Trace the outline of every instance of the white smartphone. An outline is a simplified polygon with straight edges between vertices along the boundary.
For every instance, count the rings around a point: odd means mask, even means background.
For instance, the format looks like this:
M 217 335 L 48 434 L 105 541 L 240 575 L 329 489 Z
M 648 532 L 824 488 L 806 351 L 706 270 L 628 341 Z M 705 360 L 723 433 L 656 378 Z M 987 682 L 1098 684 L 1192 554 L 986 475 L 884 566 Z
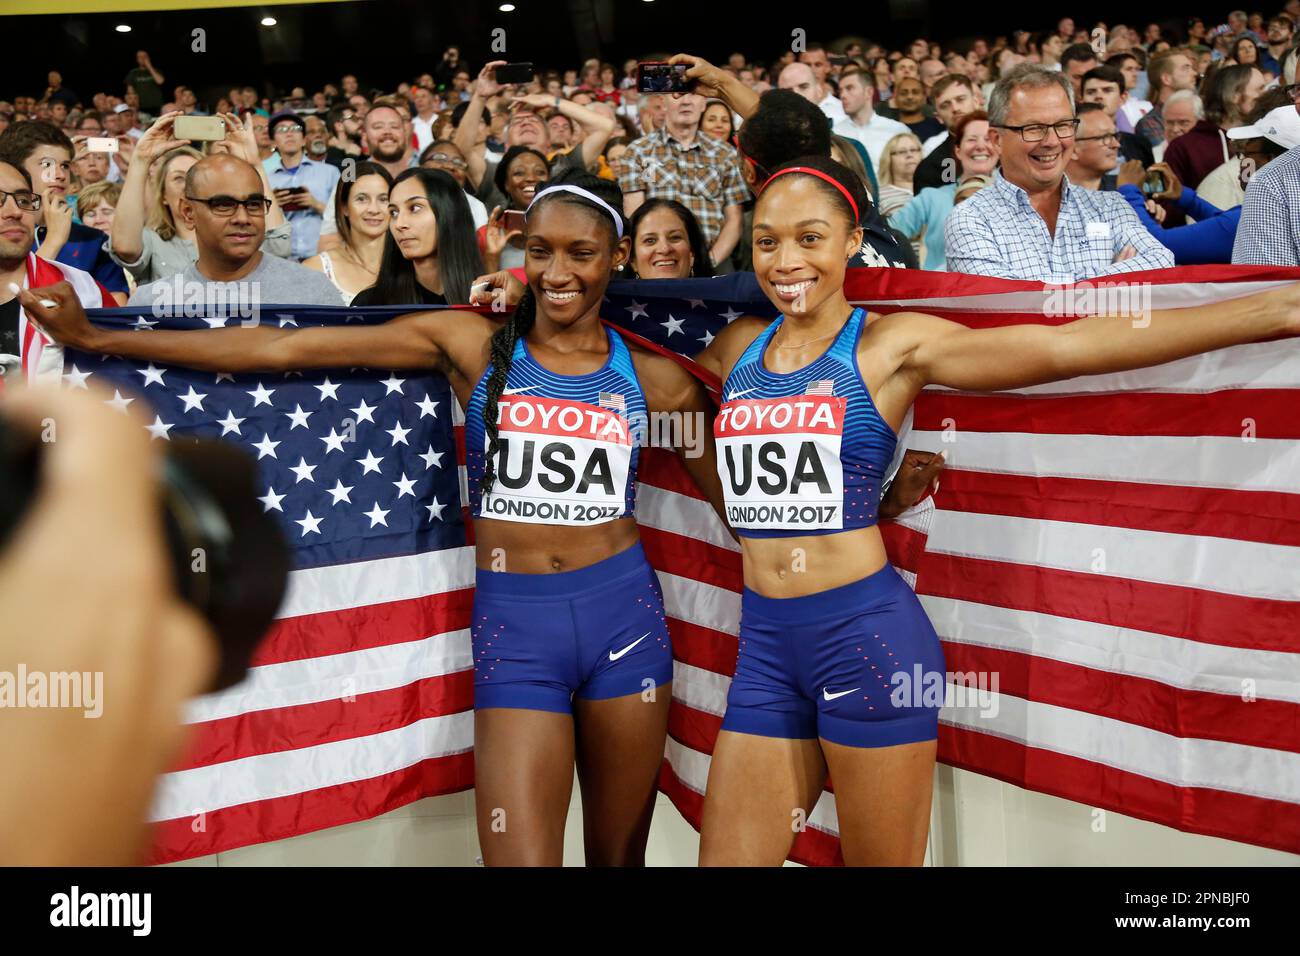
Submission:
M 86 142 L 88 151 L 99 153 L 117 153 L 119 149 L 119 143 L 117 139 L 112 137 L 89 137 Z

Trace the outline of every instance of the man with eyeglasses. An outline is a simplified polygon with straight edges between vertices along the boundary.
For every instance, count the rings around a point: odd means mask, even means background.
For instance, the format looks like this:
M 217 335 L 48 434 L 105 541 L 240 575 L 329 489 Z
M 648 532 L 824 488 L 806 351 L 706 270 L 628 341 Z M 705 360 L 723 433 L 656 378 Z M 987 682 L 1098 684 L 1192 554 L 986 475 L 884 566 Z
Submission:
M 1293 144 L 1283 155 L 1270 161 L 1253 175 L 1247 185 L 1233 250 L 1232 263 L 1300 266 L 1300 145 Z M 1275 143 L 1300 141 L 1300 124 L 1294 114 L 1300 110 L 1300 83 L 1287 87 L 1295 107 L 1275 109 L 1247 130 L 1240 127 L 1229 132 L 1230 137 L 1266 138 Z
M 19 289 L 43 287 L 63 281 L 70 282 L 84 308 L 114 307 L 118 304 L 89 273 L 71 266 L 46 260 L 31 251 L 41 200 L 26 169 L 10 162 L 0 162 L 0 377 L 0 384 L 7 380 L 44 380 L 59 382 L 62 372 L 62 349 L 55 343 L 49 342 L 28 322 L 11 284 Z
M 946 258 L 949 271 L 1057 283 L 1075 282 L 1103 275 L 1174 266 L 1173 255 L 1148 233 L 1124 199 L 1115 193 L 1088 190 L 1072 185 L 1064 174 L 1075 144 L 1078 126 L 1069 78 L 1041 65 L 1025 63 L 1014 68 L 996 84 L 989 100 L 990 135 L 1001 148 L 1001 166 L 991 185 L 955 207 L 946 224 Z
M 1080 103 L 1078 109 L 1079 127 L 1074 139 L 1074 147 L 1065 173 L 1071 185 L 1090 190 L 1112 191 L 1117 188 L 1117 176 L 1113 173 L 1119 152 L 1119 141 L 1115 123 L 1100 105 L 1093 103 Z
M 297 113 L 286 111 L 271 117 L 270 125 L 277 154 L 263 163 L 277 199 L 292 227 L 291 243 L 293 259 L 301 261 L 317 254 L 326 204 L 340 178 L 339 169 L 325 162 L 308 158 L 304 153 L 306 125 Z
M 465 197 L 469 205 L 475 229 L 486 225 L 489 217 L 485 206 L 482 201 L 469 190 L 468 164 L 458 147 L 450 140 L 439 140 L 434 142 L 421 153 L 419 162 L 422 167 L 442 170 L 452 176 L 465 193 Z
M 193 226 L 198 259 L 180 274 L 139 286 L 127 304 L 148 306 L 161 313 L 193 308 L 197 290 L 202 290 L 201 300 L 209 311 L 228 303 L 261 304 L 343 305 L 339 291 L 322 273 L 260 251 L 265 231 L 265 218 L 272 201 L 264 195 L 262 181 L 256 169 L 244 160 L 225 153 L 209 155 L 193 165 L 187 173 L 181 215 Z

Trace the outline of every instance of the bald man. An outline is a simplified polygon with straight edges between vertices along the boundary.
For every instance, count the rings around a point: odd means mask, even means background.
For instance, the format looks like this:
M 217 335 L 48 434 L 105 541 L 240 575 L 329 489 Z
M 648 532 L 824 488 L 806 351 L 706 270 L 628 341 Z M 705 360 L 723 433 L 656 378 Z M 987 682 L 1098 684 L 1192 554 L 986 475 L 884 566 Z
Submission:
M 264 254 L 260 249 L 265 231 L 265 217 L 270 203 L 257 170 L 242 159 L 223 153 L 207 156 L 189 169 L 179 215 L 194 229 L 198 260 L 181 273 L 138 287 L 128 304 L 152 307 L 154 315 L 204 315 L 230 307 L 230 314 L 245 320 L 258 320 L 260 304 L 343 305 L 341 293 L 323 274 L 292 262 Z
M 778 88 L 794 91 L 816 105 L 833 121 L 846 118 L 846 113 L 840 101 L 831 93 L 830 89 L 819 83 L 811 68 L 805 63 L 791 63 L 781 70 L 778 80 Z

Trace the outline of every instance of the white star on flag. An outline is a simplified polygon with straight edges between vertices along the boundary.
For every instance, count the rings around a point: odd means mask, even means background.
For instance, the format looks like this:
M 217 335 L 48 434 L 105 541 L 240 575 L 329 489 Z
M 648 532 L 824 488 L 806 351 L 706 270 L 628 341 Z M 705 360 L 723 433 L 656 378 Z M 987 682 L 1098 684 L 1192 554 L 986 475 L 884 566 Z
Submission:
M 324 517 L 315 517 L 309 509 L 306 513 L 304 519 L 297 519 L 294 521 L 303 527 L 302 536 L 304 537 L 309 533 L 315 533 L 320 534 L 319 526 Z
M 259 382 L 256 389 L 247 392 L 254 400 L 254 409 L 262 404 L 272 405 L 270 398 L 275 390 L 267 390 L 261 382 Z
M 271 441 L 268 434 L 264 434 L 264 439 L 258 443 L 253 443 L 253 447 L 259 450 L 258 458 L 259 462 L 264 457 L 269 456 L 273 458 L 278 458 L 275 452 L 275 448 L 281 443 L 278 441 Z
M 276 314 L 279 321 L 279 327 L 283 328 L 290 325 L 298 328 L 298 324 L 295 318 L 291 315 L 281 314 Z
M 337 391 L 340 386 L 336 383 L 332 383 L 328 376 L 323 383 L 313 386 L 321 392 L 321 400 L 323 401 L 328 398 L 337 400 Z
M 670 313 L 666 323 L 660 323 L 667 331 L 668 337 L 675 333 L 684 334 L 681 327 L 684 320 L 675 319 Z
M 154 366 L 152 362 L 144 369 L 136 369 L 137 373 L 143 375 L 145 380 L 143 387 L 147 387 L 151 384 L 164 385 L 163 377 L 164 372 Z
M 703 343 L 705 347 L 709 346 L 715 337 L 713 334 L 706 329 L 705 336 L 697 340 Z
M 417 404 L 421 411 L 420 417 L 423 418 L 426 414 L 436 419 L 438 402 L 432 401 L 426 392 L 424 399 Z
M 400 480 L 392 482 L 398 488 L 398 498 L 408 495 L 414 496 L 414 486 L 416 483 L 416 479 L 408 479 L 403 472 Z
M 133 398 L 124 398 L 121 394 L 119 389 L 114 389 L 114 398 L 103 400 L 108 404 L 118 410 L 125 413 L 128 407 L 135 399 Z
M 227 319 L 219 317 L 203 317 L 203 321 L 208 325 L 210 329 L 224 328 L 227 323 Z
M 396 422 L 393 428 L 384 432 L 392 437 L 392 441 L 394 448 L 398 443 L 409 445 L 406 437 L 412 429 L 401 427 L 400 422 Z
M 380 474 L 379 464 L 383 461 L 383 457 L 376 458 L 372 451 L 368 451 L 366 458 L 355 460 L 363 466 L 363 476 L 373 471 Z
M 425 453 L 421 453 L 418 457 L 424 460 L 426 465 L 426 469 L 433 467 L 441 467 L 441 457 L 446 453 L 434 452 L 431 445 Z
M 153 439 L 162 438 L 166 440 L 170 440 L 169 431 L 174 425 L 163 422 L 160 416 L 156 415 L 154 422 L 146 427 Z
M 325 443 L 327 452 L 334 451 L 343 451 L 343 445 L 347 439 L 347 435 L 341 435 L 331 426 L 330 434 L 326 436 L 319 436 L 321 441 Z
M 290 427 L 290 430 L 299 427 L 307 428 L 307 418 L 313 413 L 311 412 L 302 410 L 300 404 L 296 403 L 294 411 L 284 413 L 289 420 L 293 423 Z
M 207 397 L 207 393 L 197 393 L 192 385 L 190 385 L 187 394 L 179 396 L 180 400 L 185 403 L 184 411 L 187 412 L 196 410 L 204 412 L 202 400 Z
M 341 502 L 351 503 L 348 497 L 354 486 L 343 486 L 340 479 L 336 479 L 336 486 L 332 489 L 327 489 L 327 493 L 333 497 L 333 504 L 337 504 Z
M 442 520 L 442 512 L 446 506 L 440 503 L 436 497 L 434 497 L 431 504 L 425 506 L 430 513 L 430 520 Z
M 239 427 L 246 419 L 242 418 L 236 418 L 233 414 L 233 409 L 230 409 L 225 419 L 216 421 L 222 426 L 222 436 L 232 432 L 238 435 L 242 434 Z
M 275 494 L 273 486 L 268 486 L 268 491 L 266 496 L 259 497 L 258 500 L 264 504 L 264 511 L 268 512 L 273 509 L 283 512 L 280 502 L 287 496 L 283 494 Z
M 232 373 L 222 372 L 216 374 L 214 384 L 219 384 L 224 381 L 234 382 L 234 376 Z
M 727 310 L 720 314 L 729 324 L 745 313 L 735 311 L 729 306 Z
M 81 372 L 75 364 L 73 364 L 70 372 L 64 374 L 63 378 L 69 383 L 70 387 L 87 390 L 86 380 L 93 373 L 87 372 Z
M 149 329 L 159 324 L 157 321 L 148 321 L 142 316 L 138 316 L 133 325 L 137 330 L 144 329 Z
M 697 308 L 701 309 L 705 309 L 706 307 L 704 300 L 698 299 L 688 299 L 689 307 L 693 309 Z
M 365 421 L 375 422 L 371 414 L 378 406 L 369 406 L 363 399 L 359 406 L 350 410 L 357 416 L 357 423 Z
M 637 303 L 634 299 L 630 307 L 625 307 L 625 311 L 632 312 L 631 318 L 634 319 L 641 317 L 648 317 L 648 313 L 645 304 Z
M 380 509 L 377 500 L 371 511 L 362 513 L 371 520 L 371 529 L 381 524 L 387 527 L 386 517 L 390 510 Z
M 300 457 L 300 461 L 297 466 L 293 466 L 289 469 L 297 476 L 295 484 L 305 480 L 314 482 L 313 472 L 317 466 L 309 465 L 305 462 L 305 458 Z
M 399 379 L 390 373 L 389 379 L 382 380 L 381 384 L 385 385 L 387 390 L 385 395 L 395 393 L 401 394 L 404 379 Z

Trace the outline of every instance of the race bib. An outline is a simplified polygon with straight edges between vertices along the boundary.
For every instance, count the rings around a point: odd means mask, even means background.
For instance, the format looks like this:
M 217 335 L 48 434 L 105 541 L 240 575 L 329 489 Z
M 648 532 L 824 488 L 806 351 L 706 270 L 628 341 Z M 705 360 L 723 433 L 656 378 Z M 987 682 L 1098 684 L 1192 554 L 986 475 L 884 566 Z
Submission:
M 633 445 L 628 419 L 614 411 L 585 403 L 536 396 L 506 395 L 499 400 L 499 439 L 495 481 L 491 492 L 483 496 L 479 510 L 482 517 L 541 524 L 587 526 L 621 518 L 626 514 L 626 489 Z
M 715 426 L 719 471 L 723 486 L 728 522 L 735 528 L 793 531 L 842 529 L 843 473 L 840 454 L 847 399 L 822 395 L 801 395 L 772 399 L 728 401 L 722 405 Z

